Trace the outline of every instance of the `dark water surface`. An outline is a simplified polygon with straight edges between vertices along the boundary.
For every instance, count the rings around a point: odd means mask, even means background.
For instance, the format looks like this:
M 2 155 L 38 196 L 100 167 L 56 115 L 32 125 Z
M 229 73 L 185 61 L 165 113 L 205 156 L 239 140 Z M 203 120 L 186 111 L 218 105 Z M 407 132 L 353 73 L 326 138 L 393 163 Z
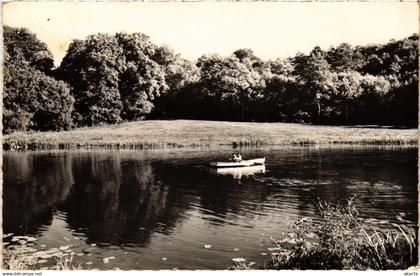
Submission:
M 287 223 L 298 216 L 318 217 L 315 205 L 318 198 L 332 202 L 343 200 L 357 194 L 356 203 L 362 216 L 376 223 L 393 222 L 415 225 L 417 221 L 417 148 L 340 147 L 336 148 L 300 147 L 241 150 L 244 157 L 266 157 L 265 170 L 224 172 L 219 174 L 206 166 L 211 161 L 221 159 L 231 154 L 231 149 L 201 149 L 136 151 L 46 152 L 4 153 L 3 221 L 4 233 L 13 233 L 17 235 L 32 235 L 38 238 L 34 247 L 44 244 L 49 247 L 58 247 L 71 244 L 76 253 L 91 248 L 90 255 L 76 256 L 75 260 L 80 263 L 93 262 L 92 266 L 101 269 L 173 269 L 224 269 L 232 264 L 231 258 L 243 257 L 261 264 L 265 257 L 260 254 L 266 252 L 270 237 L 278 237 L 287 230 Z M 112 256 L 116 257 L 105 264 L 103 259 Z

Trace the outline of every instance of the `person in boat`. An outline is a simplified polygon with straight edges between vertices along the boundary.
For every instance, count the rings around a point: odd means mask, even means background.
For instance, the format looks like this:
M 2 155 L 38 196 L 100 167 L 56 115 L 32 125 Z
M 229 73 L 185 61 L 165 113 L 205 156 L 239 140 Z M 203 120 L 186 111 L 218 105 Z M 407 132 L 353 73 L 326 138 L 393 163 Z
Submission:
M 241 157 L 240 153 L 233 153 L 232 160 L 232 161 L 237 162 L 241 162 L 242 160 L 242 155 Z

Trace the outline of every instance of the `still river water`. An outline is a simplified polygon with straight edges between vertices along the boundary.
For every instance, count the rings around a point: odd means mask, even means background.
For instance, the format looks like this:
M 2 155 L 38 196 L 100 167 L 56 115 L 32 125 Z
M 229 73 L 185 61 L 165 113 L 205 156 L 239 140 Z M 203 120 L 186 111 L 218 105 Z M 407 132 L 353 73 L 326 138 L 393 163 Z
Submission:
M 331 202 L 343 200 L 357 194 L 356 204 L 359 208 L 361 216 L 375 223 L 392 222 L 415 225 L 417 220 L 417 148 L 341 147 L 290 147 L 286 148 L 267 148 L 242 150 L 242 155 L 246 158 L 266 156 L 266 167 L 251 171 L 217 172 L 208 168 L 207 163 L 230 156 L 232 150 L 228 148 L 134 151 L 7 152 L 3 154 L 4 183 L 3 194 L 4 232 L 37 237 L 34 247 L 44 244 L 52 248 L 71 244 L 75 252 L 90 252 L 74 259 L 80 263 L 92 262 L 93 267 L 101 269 L 224 269 L 233 264 L 231 258 L 244 257 L 262 265 L 270 237 L 279 237 L 281 233 L 288 230 L 287 223 L 299 216 L 308 216 L 316 219 L 318 215 L 315 205 L 317 198 Z M 105 262 L 104 258 L 112 256 L 116 258 Z

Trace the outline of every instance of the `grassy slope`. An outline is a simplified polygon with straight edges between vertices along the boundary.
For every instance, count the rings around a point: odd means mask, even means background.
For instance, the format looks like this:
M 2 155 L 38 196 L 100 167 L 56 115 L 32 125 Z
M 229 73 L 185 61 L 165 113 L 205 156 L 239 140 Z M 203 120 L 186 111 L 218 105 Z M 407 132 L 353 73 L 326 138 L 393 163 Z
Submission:
M 318 126 L 280 123 L 247 123 L 210 121 L 176 120 L 172 121 L 154 120 L 125 123 L 118 125 L 89 128 L 81 128 L 69 131 L 58 132 L 16 133 L 4 136 L 3 145 L 7 149 L 13 144 L 23 148 L 27 146 L 32 149 L 55 148 L 93 148 L 97 147 L 112 148 L 139 148 L 150 147 L 216 145 L 249 144 L 268 144 L 272 145 L 317 143 L 324 144 L 336 143 L 347 144 L 417 144 L 417 129 L 398 129 L 355 127 Z

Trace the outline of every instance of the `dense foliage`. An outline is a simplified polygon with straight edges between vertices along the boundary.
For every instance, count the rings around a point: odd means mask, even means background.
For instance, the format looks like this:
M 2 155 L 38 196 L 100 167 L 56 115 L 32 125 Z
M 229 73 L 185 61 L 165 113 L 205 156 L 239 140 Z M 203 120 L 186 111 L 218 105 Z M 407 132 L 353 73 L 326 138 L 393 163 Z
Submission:
M 359 213 L 353 198 L 344 203 L 334 204 L 319 201 L 317 207 L 321 218 L 314 220 L 307 217 L 296 218 L 289 224 L 290 232 L 282 234 L 285 238 L 279 239 L 271 239 L 270 258 L 261 269 L 332 270 L 388 270 L 405 269 L 417 266 L 418 256 L 417 233 L 413 227 L 386 222 L 371 224 L 359 217 Z M 255 269 L 255 262 L 250 262 L 245 259 L 233 259 L 234 265 L 229 269 L 242 270 Z
M 52 55 L 45 44 L 38 40 L 35 36 L 24 29 L 4 27 L 4 78 L 3 101 L 3 131 L 5 133 L 17 130 L 61 130 L 70 128 L 72 124 L 71 112 L 73 108 L 73 98 L 70 94 L 70 89 L 66 83 L 59 81 L 48 75 L 51 71 L 53 64 Z
M 5 27 L 5 56 L 4 131 L 65 129 L 71 126 L 90 126 L 145 119 L 174 119 L 178 118 L 243 121 L 291 122 L 325 124 L 367 124 L 417 126 L 418 98 L 418 35 L 380 45 L 354 46 L 344 43 L 326 50 L 316 47 L 308 54 L 299 53 L 293 57 L 285 59 L 261 60 L 249 49 L 239 49 L 229 56 L 203 55 L 194 63 L 183 58 L 168 47 L 155 45 L 146 35 L 140 33 L 94 34 L 83 40 L 73 40 L 60 66 L 54 70 L 51 54 L 46 45 L 25 29 Z
M 330 269 L 363 270 L 372 269 L 377 270 L 406 269 L 417 264 L 417 236 L 415 230 L 409 227 L 396 224 L 371 225 L 367 224 L 358 216 L 358 211 L 351 198 L 346 204 L 332 204 L 324 202 L 319 202 L 318 207 L 321 217 L 320 221 L 316 222 L 306 217 L 295 220 L 290 226 L 293 232 L 289 233 L 288 237 L 275 242 L 277 246 L 272 254 L 267 268 L 276 269 L 300 269 L 325 270 Z

